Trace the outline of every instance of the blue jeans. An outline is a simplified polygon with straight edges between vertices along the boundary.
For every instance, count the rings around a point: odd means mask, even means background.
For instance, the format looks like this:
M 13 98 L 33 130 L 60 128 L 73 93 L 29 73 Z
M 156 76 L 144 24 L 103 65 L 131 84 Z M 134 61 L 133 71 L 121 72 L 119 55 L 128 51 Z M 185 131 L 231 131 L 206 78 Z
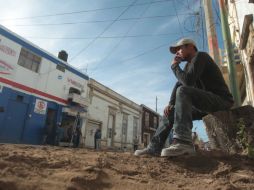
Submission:
M 157 129 L 155 134 L 152 138 L 148 146 L 149 151 L 153 154 L 160 154 L 161 151 L 169 134 L 171 129 L 174 127 L 173 138 L 192 143 L 192 126 L 193 128 L 192 120 L 201 120 L 203 116 L 207 115 L 209 113 L 224 110 L 230 109 L 233 104 L 233 102 L 228 101 L 217 95 L 210 92 L 195 88 L 186 86 L 181 86 L 177 88 L 176 96 L 176 100 L 175 104 L 174 109 L 172 109 L 168 117 L 163 116 L 163 121 Z

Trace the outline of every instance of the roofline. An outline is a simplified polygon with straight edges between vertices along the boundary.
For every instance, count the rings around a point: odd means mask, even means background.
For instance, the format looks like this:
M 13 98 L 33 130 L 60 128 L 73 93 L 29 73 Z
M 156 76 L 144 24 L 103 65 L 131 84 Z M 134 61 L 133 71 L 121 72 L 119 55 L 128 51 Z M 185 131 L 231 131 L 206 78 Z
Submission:
M 0 25 L 0 34 L 13 41 L 17 43 L 23 47 L 29 50 L 50 61 L 56 64 L 63 64 L 66 68 L 69 71 L 75 74 L 76 74 L 82 78 L 88 80 L 89 78 L 87 75 L 79 71 L 74 67 L 70 65 L 66 62 L 60 59 L 54 55 L 50 53 L 29 41 L 17 34 L 11 31 L 2 25 Z
M 158 113 L 152 109 L 148 107 L 143 104 L 141 104 L 141 107 L 143 107 L 154 113 L 158 115 L 161 115 Z
M 92 85 L 91 83 L 93 83 L 93 82 L 98 84 L 99 85 L 100 85 L 105 88 L 111 92 L 116 93 L 114 94 L 118 95 L 126 101 L 126 100 L 130 102 L 131 103 L 130 105 L 132 104 L 133 107 L 135 107 L 135 109 L 141 111 L 140 109 L 140 105 L 131 100 L 124 96 L 120 94 L 108 87 L 104 85 L 96 80 L 92 78 L 89 79 L 90 83 L 89 84 Z M 116 96 L 112 94 L 112 96 L 114 96 L 115 98 L 119 98 L 117 97 Z

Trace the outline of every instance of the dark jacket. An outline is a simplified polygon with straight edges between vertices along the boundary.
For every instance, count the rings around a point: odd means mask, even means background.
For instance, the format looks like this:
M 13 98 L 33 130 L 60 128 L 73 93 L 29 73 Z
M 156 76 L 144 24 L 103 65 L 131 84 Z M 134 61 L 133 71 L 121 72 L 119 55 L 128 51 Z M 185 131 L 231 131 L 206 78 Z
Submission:
M 101 130 L 99 129 L 97 129 L 94 136 L 95 139 L 101 139 Z
M 178 64 L 175 64 L 170 67 L 173 71 L 178 81 L 173 89 L 170 100 L 169 105 L 175 105 L 176 91 L 179 86 L 188 86 L 198 88 L 207 91 L 211 92 L 219 96 L 226 101 L 234 103 L 233 102 L 233 98 L 225 82 L 221 72 L 219 68 L 213 60 L 207 53 L 203 52 L 197 52 L 196 56 L 190 61 L 192 62 L 187 63 L 183 71 Z

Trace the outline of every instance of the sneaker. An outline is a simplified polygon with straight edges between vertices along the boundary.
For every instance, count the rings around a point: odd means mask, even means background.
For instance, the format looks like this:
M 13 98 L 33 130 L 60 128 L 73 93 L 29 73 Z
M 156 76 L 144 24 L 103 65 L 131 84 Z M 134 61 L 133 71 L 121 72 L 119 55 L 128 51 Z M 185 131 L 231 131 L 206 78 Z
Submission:
M 135 156 L 147 155 L 151 154 L 151 151 L 149 151 L 149 148 L 143 148 L 145 149 L 138 150 L 137 149 L 134 153 Z
M 191 155 L 195 154 L 195 151 L 193 145 L 191 144 L 176 142 L 176 143 L 171 145 L 170 147 L 162 149 L 161 156 L 162 157 L 172 157 L 184 155 Z

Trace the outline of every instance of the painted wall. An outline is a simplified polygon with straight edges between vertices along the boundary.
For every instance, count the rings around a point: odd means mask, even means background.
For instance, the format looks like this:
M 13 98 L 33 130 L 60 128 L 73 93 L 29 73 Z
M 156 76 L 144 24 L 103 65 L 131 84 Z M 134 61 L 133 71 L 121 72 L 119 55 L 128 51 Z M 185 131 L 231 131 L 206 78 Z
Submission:
M 114 97 L 115 92 L 109 89 L 104 86 L 98 87 L 102 84 L 98 85 L 97 82 L 94 86 L 101 90 L 97 90 L 90 86 L 89 90 L 90 106 L 89 104 L 88 119 L 95 120 L 101 122 L 102 126 L 102 140 L 107 148 L 121 149 L 121 148 L 125 147 L 132 150 L 133 142 L 133 117 L 139 118 L 138 123 L 138 131 L 140 131 L 141 118 L 139 105 L 135 104 L 136 107 L 134 109 L 134 103 L 128 106 L 129 100 L 119 95 Z M 115 118 L 115 130 L 113 131 L 114 137 L 113 147 L 109 147 L 106 142 L 108 137 L 108 125 L 109 115 L 110 109 L 114 110 Z M 128 115 L 127 135 L 126 142 L 122 135 L 123 113 Z M 85 134 L 85 128 L 83 133 Z
M 40 144 L 43 136 L 46 122 L 46 118 L 49 108 L 55 112 L 54 119 L 55 125 L 61 123 L 62 117 L 62 111 L 63 107 L 69 106 L 68 99 L 69 89 L 72 87 L 81 91 L 81 96 L 85 98 L 87 94 L 87 84 L 88 78 L 85 74 L 81 73 L 66 63 L 19 36 L 13 33 L 0 25 L 0 142 L 24 143 L 33 144 Z M 41 61 L 38 72 L 34 72 L 19 65 L 18 64 L 19 55 L 22 48 L 26 49 L 40 57 L 41 57 Z M 65 67 L 65 73 L 55 68 L 59 63 Z M 41 106 L 45 106 L 40 111 L 39 107 Z
M 0 142 L 18 143 L 37 144 L 41 144 L 44 133 L 45 121 L 48 109 L 50 108 L 56 111 L 56 115 L 55 119 L 57 123 L 61 121 L 62 106 L 54 102 L 47 101 L 43 99 L 14 90 L 10 89 L 11 88 L 4 87 L 1 93 L 0 104 L 4 111 L 0 113 Z M 35 108 L 36 100 L 42 100 L 47 102 L 44 113 L 38 113 Z
M 82 73 L 81 73 L 63 61 L 55 57 L 40 49 L 34 45 L 28 42 L 4 28 L 0 26 L 0 78 L 0 82 L 3 82 L 3 78 L 11 81 L 12 82 L 18 83 L 30 88 L 32 88 L 28 91 L 23 89 L 21 89 L 27 93 L 35 93 L 40 96 L 44 93 L 48 94 L 47 100 L 49 97 L 52 101 L 52 98 L 62 104 L 66 104 L 67 99 L 70 87 L 76 88 L 82 92 L 81 96 L 85 98 L 87 93 L 87 85 L 88 77 Z M 17 64 L 20 52 L 22 47 L 27 49 L 42 58 L 38 73 L 32 71 L 21 66 Z M 57 64 L 65 65 L 65 72 L 56 69 Z M 4 74 L 2 73 L 7 72 Z

